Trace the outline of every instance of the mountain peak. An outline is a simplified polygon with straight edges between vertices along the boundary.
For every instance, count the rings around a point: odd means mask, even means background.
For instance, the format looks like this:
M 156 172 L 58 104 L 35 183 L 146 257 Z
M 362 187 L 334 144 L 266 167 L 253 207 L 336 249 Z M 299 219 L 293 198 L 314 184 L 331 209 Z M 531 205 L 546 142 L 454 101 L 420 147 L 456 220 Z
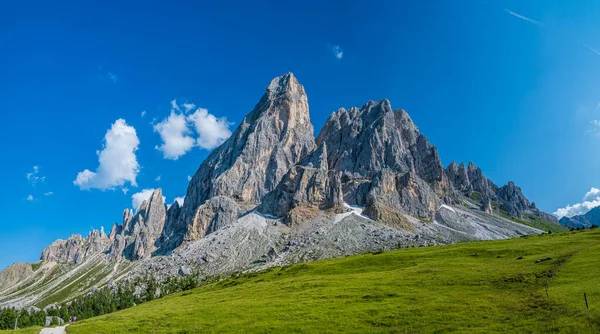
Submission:
M 267 88 L 267 92 L 273 94 L 278 94 L 286 91 L 291 90 L 299 86 L 302 87 L 299 83 L 295 76 L 290 72 L 273 79 L 272 80 Z
M 230 138 L 212 152 L 201 165 L 189 184 L 185 201 L 182 207 L 181 218 L 184 222 L 180 225 L 193 229 L 197 208 L 213 197 L 224 196 L 239 202 L 252 203 L 259 203 L 266 194 L 274 189 L 289 169 L 315 148 L 314 130 L 310 120 L 308 101 L 304 88 L 292 73 L 287 73 L 272 80 L 267 87 L 266 92 L 254 108 L 243 120 Z

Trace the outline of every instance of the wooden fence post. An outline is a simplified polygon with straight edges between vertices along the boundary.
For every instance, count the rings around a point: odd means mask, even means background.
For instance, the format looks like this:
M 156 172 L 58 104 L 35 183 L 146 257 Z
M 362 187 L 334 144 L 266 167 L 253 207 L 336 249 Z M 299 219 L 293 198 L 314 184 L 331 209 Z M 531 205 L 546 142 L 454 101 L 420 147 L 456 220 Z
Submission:
M 586 293 L 584 291 L 584 298 L 586 305 L 586 309 L 589 309 L 589 306 Z

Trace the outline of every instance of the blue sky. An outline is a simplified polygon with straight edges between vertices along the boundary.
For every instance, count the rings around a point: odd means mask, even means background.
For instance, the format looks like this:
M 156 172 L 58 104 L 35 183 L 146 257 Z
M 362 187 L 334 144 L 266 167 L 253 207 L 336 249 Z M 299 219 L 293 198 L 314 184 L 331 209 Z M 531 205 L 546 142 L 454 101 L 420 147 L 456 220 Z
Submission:
M 600 139 L 600 89 L 600 3 L 596 1 L 543 1 L 463 1 L 459 7 L 455 1 L 302 2 L 262 1 L 245 4 L 225 1 L 210 5 L 187 2 L 13 2 L 0 4 L 0 109 L 3 115 L 0 124 L 0 174 L 2 219 L 0 223 L 0 268 L 17 261 L 35 261 L 46 244 L 74 233 L 87 234 L 91 228 L 110 227 L 121 220 L 122 210 L 131 207 L 133 194 L 161 186 L 169 203 L 185 193 L 188 180 L 215 144 L 221 141 L 257 103 L 272 78 L 292 70 L 307 90 L 312 120 L 317 133 L 330 113 L 341 107 L 362 106 L 367 100 L 390 99 L 393 107 L 406 109 L 423 132 L 438 148 L 445 165 L 453 161 L 474 161 L 498 185 L 513 179 L 540 208 L 549 212 L 580 203 L 564 212 L 582 212 L 600 202 L 594 187 L 600 187 L 600 156 L 597 152 Z M 169 116 L 175 99 L 180 117 L 156 127 Z M 98 163 L 103 148 L 113 147 L 102 154 L 108 163 Z M 175 140 L 165 147 L 161 135 Z M 186 114 L 184 104 L 195 104 Z M 107 131 L 116 144 L 109 145 Z

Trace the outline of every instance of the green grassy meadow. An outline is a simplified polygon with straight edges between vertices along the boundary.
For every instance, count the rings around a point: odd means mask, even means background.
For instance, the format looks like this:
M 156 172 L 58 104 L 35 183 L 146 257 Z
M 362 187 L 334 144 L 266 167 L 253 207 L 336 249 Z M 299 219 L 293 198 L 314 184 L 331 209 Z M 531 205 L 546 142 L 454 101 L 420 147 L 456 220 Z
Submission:
M 299 264 L 228 279 L 192 290 L 172 295 L 122 311 L 82 321 L 69 327 L 68 333 L 190 333 L 223 332 L 331 333 L 338 332 L 367 333 L 439 333 L 452 332 L 475 333 L 512 332 L 600 333 L 600 230 L 524 237 L 508 240 L 467 243 L 454 245 L 407 249 Z M 590 309 L 586 309 L 583 292 L 587 293 Z

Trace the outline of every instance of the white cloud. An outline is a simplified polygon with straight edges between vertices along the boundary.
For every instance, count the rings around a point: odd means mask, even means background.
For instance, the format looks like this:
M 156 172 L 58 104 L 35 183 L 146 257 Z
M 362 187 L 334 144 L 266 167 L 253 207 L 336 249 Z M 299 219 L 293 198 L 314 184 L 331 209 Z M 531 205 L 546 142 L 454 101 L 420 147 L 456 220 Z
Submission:
M 188 175 L 187 177 L 188 181 L 191 181 L 192 177 L 193 176 Z
M 600 189 L 592 187 L 590 191 L 588 191 L 584 197 L 584 201 L 592 201 L 600 197 Z
M 191 103 L 184 103 L 183 106 L 185 109 L 185 113 L 186 113 L 195 108 L 196 107 L 195 104 Z
M 334 55 L 337 59 L 342 59 L 343 55 L 343 51 L 341 47 L 339 45 L 335 45 L 332 47 L 332 51 Z
M 118 119 L 106 133 L 102 151 L 97 151 L 99 163 L 96 173 L 86 169 L 78 174 L 74 182 L 81 190 L 96 189 L 106 190 L 118 187 L 123 187 L 127 181 L 133 186 L 137 186 L 136 181 L 137 174 L 139 173 L 140 167 L 136 156 L 136 152 L 140 143 L 134 127 L 127 125 L 125 119 Z
M 195 130 L 198 135 L 197 142 L 197 146 L 209 150 L 221 145 L 231 134 L 229 127 L 230 123 L 227 122 L 226 118 L 217 118 L 213 115 L 209 113 L 207 109 L 202 108 L 198 108 L 195 113 L 189 116 L 189 120 L 193 123 Z
M 147 113 L 145 110 L 141 112 L 141 117 L 143 118 L 146 114 Z
M 600 189 L 592 187 L 591 190 L 586 193 L 583 199 L 583 202 L 572 205 L 567 205 L 566 207 L 557 209 L 558 210 L 553 214 L 560 218 L 565 217 L 572 217 L 577 215 L 581 215 L 586 213 L 592 209 L 600 205 Z
M 54 192 L 53 191 L 49 191 L 49 192 L 44 193 L 44 196 L 50 196 L 54 194 Z
M 179 114 L 172 110 L 170 116 L 154 126 L 154 131 L 158 132 L 164 144 L 154 147 L 158 150 L 163 152 L 164 158 L 175 160 L 184 155 L 194 146 L 194 138 L 189 135 L 191 131 L 189 130 L 186 118 L 183 114 Z
M 160 175 L 156 177 L 155 180 L 157 182 L 159 182 L 161 179 L 161 175 Z
M 39 172 L 40 168 L 40 167 L 36 165 L 37 166 L 33 166 L 33 171 L 29 173 L 26 174 L 27 179 L 32 186 L 37 186 L 35 185 L 39 182 L 45 182 L 45 176 L 40 176 Z
M 132 195 L 132 205 L 133 209 L 137 210 L 144 201 L 149 199 L 152 195 L 155 190 L 154 188 L 149 188 L 151 189 L 144 189 L 141 191 Z M 166 202 L 166 198 L 164 195 L 162 200 Z
M 208 110 L 203 108 L 199 108 L 192 114 L 186 117 L 185 113 L 196 107 L 193 103 L 183 103 L 184 113 L 174 99 L 171 103 L 172 108 L 170 115 L 160 123 L 154 125 L 154 131 L 159 134 L 164 144 L 154 147 L 158 150 L 162 151 L 164 158 L 175 160 L 189 152 L 195 145 L 201 148 L 209 150 L 218 146 L 224 142 L 231 134 L 229 127 L 230 124 L 226 118 L 218 118 L 208 112 Z M 197 135 L 195 139 L 190 128 L 191 126 Z
M 176 99 L 175 99 L 171 101 L 171 104 L 172 110 L 181 111 L 177 103 Z
M 178 202 L 179 206 L 183 206 L 185 198 L 185 196 L 181 197 L 176 197 L 174 200 L 174 202 Z
M 33 196 L 33 195 L 30 194 L 29 196 L 28 194 L 27 201 L 31 201 L 30 202 L 35 200 Z

